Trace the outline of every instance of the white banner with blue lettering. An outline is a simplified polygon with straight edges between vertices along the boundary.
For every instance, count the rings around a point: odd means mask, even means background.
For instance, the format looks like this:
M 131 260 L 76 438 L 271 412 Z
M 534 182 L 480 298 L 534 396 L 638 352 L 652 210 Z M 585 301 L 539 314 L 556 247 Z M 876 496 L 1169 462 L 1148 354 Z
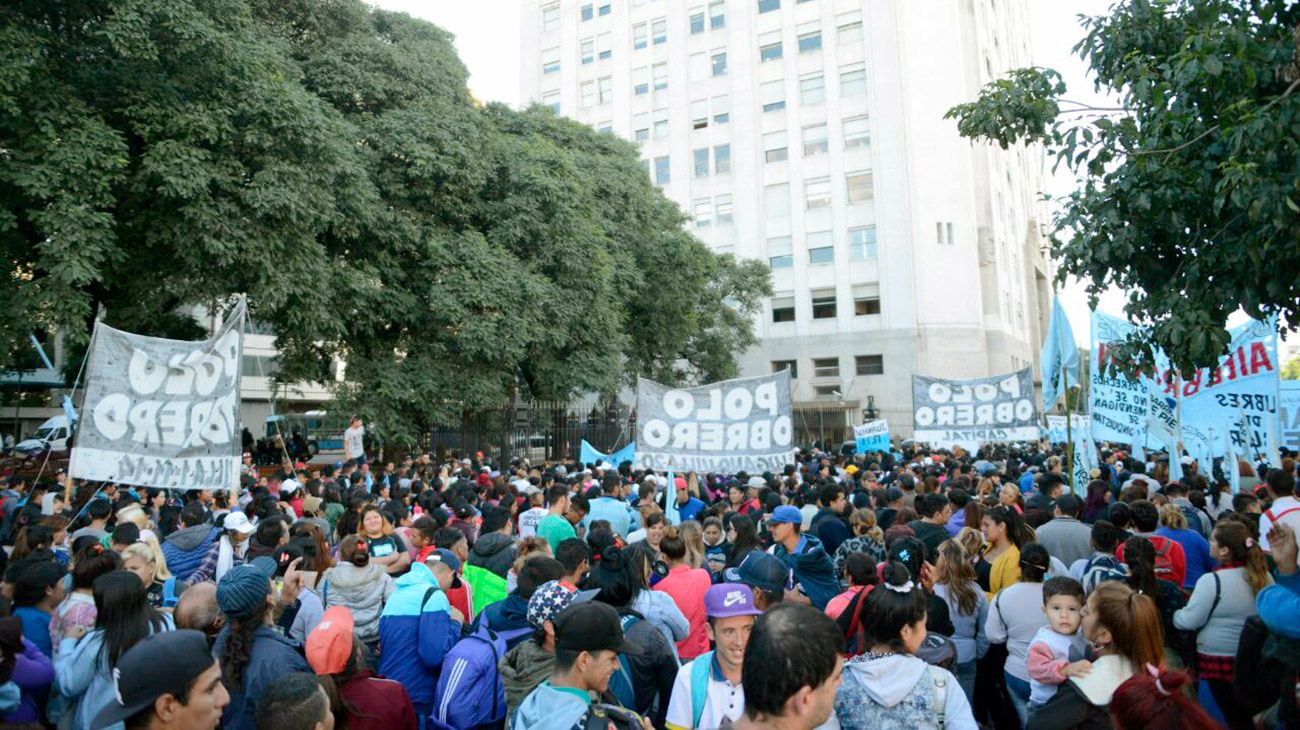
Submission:
M 890 436 L 889 427 L 886 419 L 871 420 L 859 426 L 854 426 L 854 433 L 857 453 L 865 453 L 877 451 L 884 452 L 890 452 Z
M 1145 433 L 1148 407 L 1146 389 L 1141 382 L 1129 378 L 1113 368 L 1106 369 L 1110 356 L 1110 345 L 1121 341 L 1138 328 L 1123 319 L 1095 311 L 1091 318 L 1091 342 L 1090 395 L 1091 433 L 1093 440 L 1121 443 L 1136 443 L 1142 441 Z

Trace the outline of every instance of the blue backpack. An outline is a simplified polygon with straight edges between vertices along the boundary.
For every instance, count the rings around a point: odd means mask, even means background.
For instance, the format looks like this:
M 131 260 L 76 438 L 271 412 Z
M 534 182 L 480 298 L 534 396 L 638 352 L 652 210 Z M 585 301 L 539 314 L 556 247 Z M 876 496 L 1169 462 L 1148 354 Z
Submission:
M 610 678 L 608 689 L 618 700 L 621 705 L 625 708 L 633 709 L 637 706 L 630 662 L 626 654 L 621 653 L 618 655 L 619 667 Z M 620 616 L 620 622 L 625 637 L 629 629 L 641 618 L 636 615 L 628 614 Z
M 521 633 L 531 632 L 531 628 L 498 633 L 484 625 L 459 640 L 444 656 L 435 697 L 434 707 L 426 727 L 442 730 L 469 730 L 482 727 L 499 727 L 506 716 L 504 686 L 497 664 L 506 655 L 506 641 Z

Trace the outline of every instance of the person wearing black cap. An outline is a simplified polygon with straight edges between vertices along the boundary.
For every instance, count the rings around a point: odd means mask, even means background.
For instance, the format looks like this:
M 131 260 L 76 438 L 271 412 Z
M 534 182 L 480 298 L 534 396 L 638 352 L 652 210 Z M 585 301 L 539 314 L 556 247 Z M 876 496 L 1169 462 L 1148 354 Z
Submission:
M 205 637 L 198 631 L 181 630 L 155 634 L 142 640 L 126 652 L 119 661 L 115 674 L 115 698 L 97 714 L 91 727 L 97 729 L 122 723 L 127 730 L 209 730 L 219 725 L 224 708 L 231 699 L 221 679 L 221 668 L 209 651 Z M 157 671 L 165 665 L 167 671 Z
M 266 556 L 229 570 L 217 585 L 217 602 L 227 621 L 213 646 L 223 669 L 223 678 L 231 694 L 231 701 L 223 713 L 223 727 L 229 730 L 253 730 L 255 707 L 266 687 L 283 675 L 294 672 L 312 673 L 312 669 L 294 643 L 272 628 L 278 606 L 295 604 L 299 578 L 294 564 L 285 574 L 284 588 L 278 600 L 270 579 L 276 572 L 276 563 Z
M 627 641 L 624 636 L 618 611 L 608 604 L 597 602 L 585 602 L 571 605 L 556 615 L 553 621 L 555 636 L 555 666 L 552 675 L 525 698 L 518 710 L 513 726 L 514 730 L 570 730 L 592 712 L 609 712 L 634 719 L 647 730 L 652 730 L 653 725 L 630 712 L 590 701 L 590 693 L 603 694 L 609 686 L 610 678 L 619 668 L 619 654 L 640 654 L 640 647 Z

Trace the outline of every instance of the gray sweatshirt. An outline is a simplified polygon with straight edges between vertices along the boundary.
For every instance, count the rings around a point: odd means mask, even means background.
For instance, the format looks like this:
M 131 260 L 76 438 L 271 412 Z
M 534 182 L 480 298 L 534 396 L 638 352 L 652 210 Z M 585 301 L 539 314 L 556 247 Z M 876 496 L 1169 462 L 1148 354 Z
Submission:
M 1027 668 L 1028 647 L 1039 628 L 1049 625 L 1043 610 L 1042 583 L 1020 582 L 1003 589 L 992 599 L 988 612 L 985 632 L 990 643 L 1007 643 L 1008 654 L 1005 667 L 1007 673 L 1026 682 L 1030 679 Z
M 1245 619 L 1257 613 L 1255 596 L 1247 581 L 1244 567 L 1236 567 L 1203 574 L 1198 580 L 1185 607 L 1175 612 L 1173 619 L 1175 627 L 1184 630 L 1197 630 L 1197 652 L 1215 656 L 1235 656 Z M 1214 577 L 1216 573 L 1220 581 L 1219 602 L 1210 615 L 1216 592 Z

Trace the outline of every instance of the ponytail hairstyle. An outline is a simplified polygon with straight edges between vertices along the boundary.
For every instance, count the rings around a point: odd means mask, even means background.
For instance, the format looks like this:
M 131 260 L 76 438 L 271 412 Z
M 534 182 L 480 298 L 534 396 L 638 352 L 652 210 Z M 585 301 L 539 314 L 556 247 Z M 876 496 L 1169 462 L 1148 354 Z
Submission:
M 693 568 L 700 568 L 704 565 L 705 551 L 703 536 L 703 530 L 701 524 L 695 520 L 688 520 L 677 527 L 678 533 L 686 546 L 686 562 Z
M 1213 531 L 1213 539 L 1219 547 L 1226 548 L 1230 551 L 1231 562 L 1244 564 L 1247 580 L 1252 588 L 1252 593 L 1256 594 L 1270 583 L 1270 575 L 1262 550 L 1243 524 L 1233 520 L 1220 521 Z
M 23 559 L 41 550 L 47 550 L 53 547 L 54 531 L 49 527 L 38 524 L 30 524 L 18 530 L 9 559 L 14 561 Z
M 1015 508 L 1003 505 L 999 505 L 989 510 L 985 516 L 998 524 L 1006 525 L 1008 539 L 1018 548 L 1022 548 L 1028 543 L 1032 541 L 1032 535 L 1020 514 Z
M 883 543 L 883 531 L 878 527 L 876 513 L 870 509 L 857 509 L 851 515 L 849 520 L 852 533 L 857 536 L 865 536 L 876 542 Z
M 359 568 L 365 568 L 370 562 L 369 545 L 365 538 L 357 533 L 345 536 L 340 542 L 339 553 L 342 562 L 348 562 Z
M 665 527 L 663 537 L 660 544 L 660 550 L 667 559 L 676 562 L 685 560 L 687 553 L 686 541 L 679 531 L 677 527 L 669 526 Z
M 1186 671 L 1173 671 L 1148 664 L 1119 686 L 1113 694 L 1109 707 L 1112 725 L 1119 730 L 1217 730 L 1220 726 L 1183 689 L 1191 681 Z
M 1041 583 L 1051 567 L 1050 555 L 1044 546 L 1038 543 L 1029 543 L 1022 548 L 1019 566 L 1021 573 L 1020 582 Z
M 1099 584 L 1093 591 L 1088 600 L 1088 610 L 1096 616 L 1096 622 L 1110 632 L 1115 651 L 1129 660 L 1135 668 L 1147 665 L 1162 666 L 1164 659 L 1162 618 L 1154 599 L 1150 596 L 1136 592 L 1128 586 L 1118 581 L 1106 581 Z
M 1128 584 L 1136 591 L 1154 598 L 1161 595 L 1156 574 L 1156 551 L 1152 542 L 1145 537 L 1133 536 L 1124 541 L 1123 559 L 1129 570 Z
M 937 558 L 935 583 L 946 586 L 947 594 L 957 609 L 956 613 L 962 616 L 973 616 L 977 613 L 979 600 L 975 587 L 976 575 L 973 567 L 960 543 L 950 538 L 939 545 Z
M 1171 503 L 1168 503 L 1161 506 L 1159 510 L 1159 521 L 1161 526 L 1171 529 L 1185 529 L 1189 526 L 1186 517 L 1178 506 Z
M 903 629 L 926 619 L 926 596 L 920 585 L 914 581 L 912 575 L 902 563 L 890 560 L 882 570 L 883 583 L 872 589 L 867 596 L 861 619 L 866 642 L 859 645 L 863 650 L 879 645 L 888 646 L 891 650 L 902 653 L 905 649 L 901 635 Z

